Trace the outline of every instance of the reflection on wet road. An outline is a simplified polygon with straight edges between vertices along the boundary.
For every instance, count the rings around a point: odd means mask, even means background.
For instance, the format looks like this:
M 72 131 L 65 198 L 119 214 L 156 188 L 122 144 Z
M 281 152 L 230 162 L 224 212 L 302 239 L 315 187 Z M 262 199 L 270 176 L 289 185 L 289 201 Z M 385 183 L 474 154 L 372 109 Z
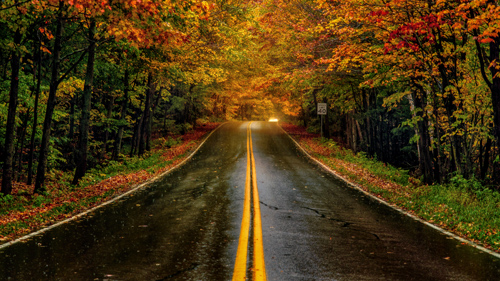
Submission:
M 0 250 L 0 280 L 231 280 L 234 273 L 244 209 L 247 176 L 248 122 L 227 123 L 216 131 L 188 163 L 138 192 L 78 220 L 53 229 L 22 243 L 18 243 Z M 500 260 L 448 237 L 381 204 L 350 188 L 309 161 L 275 123 L 252 122 L 251 129 L 254 174 L 258 192 L 262 223 L 262 234 L 267 280 L 500 280 Z M 248 258 L 245 265 L 247 278 L 255 268 L 255 260 Z M 247 258 L 253 256 L 256 247 L 249 242 Z M 253 227 L 249 226 L 249 241 L 254 241 Z

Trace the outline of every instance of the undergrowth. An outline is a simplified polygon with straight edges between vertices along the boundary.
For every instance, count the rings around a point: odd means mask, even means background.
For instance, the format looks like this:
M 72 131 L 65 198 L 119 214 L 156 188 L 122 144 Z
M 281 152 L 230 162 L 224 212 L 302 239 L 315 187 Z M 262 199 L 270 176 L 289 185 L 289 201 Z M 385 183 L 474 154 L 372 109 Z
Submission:
M 197 145 L 204 135 L 217 127 L 219 123 L 208 123 L 182 136 L 160 138 L 154 141 L 152 145 L 153 149 L 141 156 L 129 157 L 121 154 L 120 161 L 108 161 L 89 170 L 77 186 L 71 184 L 73 173 L 54 170 L 48 172 L 46 187 L 47 191 L 42 194 L 33 194 L 33 186 L 14 181 L 12 194 L 6 195 L 0 194 L 0 241 L 8 241 L 56 222 L 93 207 L 131 189 L 136 185 L 164 172 L 181 161 Z

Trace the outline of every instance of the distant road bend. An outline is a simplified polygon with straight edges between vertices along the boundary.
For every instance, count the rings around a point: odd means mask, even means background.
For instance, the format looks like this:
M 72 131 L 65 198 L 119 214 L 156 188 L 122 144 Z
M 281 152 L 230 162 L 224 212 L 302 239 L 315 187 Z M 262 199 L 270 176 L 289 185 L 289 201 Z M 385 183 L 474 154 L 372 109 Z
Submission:
M 223 125 L 211 135 L 191 160 L 147 187 L 94 212 L 90 215 L 45 232 L 22 243 L 0 249 L 0 280 L 295 280 L 500 280 L 500 259 L 462 243 L 414 220 L 356 191 L 309 160 L 275 122 L 231 122 Z

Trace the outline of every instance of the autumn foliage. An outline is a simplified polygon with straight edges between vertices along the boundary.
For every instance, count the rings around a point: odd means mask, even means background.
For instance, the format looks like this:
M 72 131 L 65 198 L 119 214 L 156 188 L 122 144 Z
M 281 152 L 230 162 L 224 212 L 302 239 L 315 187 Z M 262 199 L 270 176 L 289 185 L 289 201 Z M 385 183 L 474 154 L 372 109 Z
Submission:
M 83 179 L 83 187 L 73 187 L 64 179 L 68 177 L 61 172 L 50 176 L 47 193 L 42 195 L 32 195 L 33 187 L 19 182 L 15 183 L 11 197 L 5 197 L 0 210 L 0 241 L 9 240 L 51 224 L 98 205 L 105 201 L 124 193 L 134 188 L 139 184 L 164 173 L 184 160 L 186 155 L 198 146 L 203 137 L 219 125 L 215 123 L 208 123 L 182 136 L 169 136 L 178 140 L 178 144 L 168 147 L 164 146 L 164 141 L 158 139 L 152 153 L 159 155 L 156 165 L 150 169 L 141 169 L 121 172 L 109 175 L 96 171 Z
M 486 190 L 498 189 L 500 165 L 500 8 L 495 0 L 442 1 L 358 0 L 171 1 L 149 0 L 37 0 L 29 1 L 7 0 L 0 3 L 0 156 L 2 167 L 2 194 L 17 194 L 18 187 L 35 185 L 34 193 L 41 194 L 52 189 L 48 183 L 56 175 L 73 173 L 73 184 L 78 185 L 88 171 L 104 167 L 108 162 L 151 153 L 153 140 L 175 134 L 185 134 L 205 122 L 237 119 L 241 120 L 266 119 L 272 116 L 304 125 L 311 132 L 336 141 L 355 153 L 363 152 L 369 157 L 409 170 L 413 177 L 424 183 L 446 183 L 461 179 L 479 181 Z M 316 110 L 317 103 L 328 103 L 328 114 L 321 123 Z M 63 206 L 74 195 L 62 196 L 57 206 Z M 96 194 L 106 194 L 107 189 L 95 186 Z
M 325 136 L 339 138 L 355 151 L 364 151 L 378 159 L 411 169 L 426 182 L 445 182 L 457 174 L 470 178 L 476 178 L 491 184 L 497 183 L 500 128 L 500 71 L 499 7 L 495 1 L 356 1 L 275 1 L 263 1 L 261 24 L 267 28 L 262 38 L 270 62 L 278 62 L 278 71 L 268 76 L 274 81 L 268 91 L 275 96 L 288 101 L 279 104 L 293 110 L 294 119 L 319 132 L 319 120 L 316 116 L 316 103 L 328 102 L 329 113 L 323 128 Z M 276 61 L 277 49 L 283 55 Z

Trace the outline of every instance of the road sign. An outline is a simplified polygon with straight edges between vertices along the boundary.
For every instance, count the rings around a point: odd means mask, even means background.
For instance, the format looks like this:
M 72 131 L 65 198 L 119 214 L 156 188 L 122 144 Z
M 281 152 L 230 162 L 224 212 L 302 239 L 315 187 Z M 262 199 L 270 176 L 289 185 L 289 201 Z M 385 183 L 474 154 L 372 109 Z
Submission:
M 327 103 L 318 103 L 317 106 L 317 114 L 320 115 L 327 115 Z

